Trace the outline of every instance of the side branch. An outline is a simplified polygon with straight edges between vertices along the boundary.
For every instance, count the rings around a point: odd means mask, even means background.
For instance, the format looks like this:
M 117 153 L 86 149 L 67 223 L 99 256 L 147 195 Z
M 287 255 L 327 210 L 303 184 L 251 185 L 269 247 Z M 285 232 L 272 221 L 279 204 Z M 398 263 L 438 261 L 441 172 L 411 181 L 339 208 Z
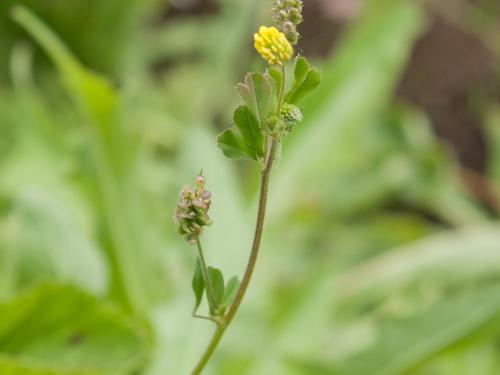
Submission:
M 253 242 L 251 251 L 247 266 L 241 283 L 233 302 L 219 324 L 205 352 L 197 365 L 191 374 L 196 375 L 200 374 L 206 365 L 216 348 L 225 331 L 233 319 L 239 308 L 247 290 L 253 273 L 259 252 L 262 238 L 266 208 L 267 207 L 268 189 L 271 172 L 276 156 L 278 145 L 278 139 L 273 137 L 266 161 L 261 177 L 260 192 L 257 218 Z

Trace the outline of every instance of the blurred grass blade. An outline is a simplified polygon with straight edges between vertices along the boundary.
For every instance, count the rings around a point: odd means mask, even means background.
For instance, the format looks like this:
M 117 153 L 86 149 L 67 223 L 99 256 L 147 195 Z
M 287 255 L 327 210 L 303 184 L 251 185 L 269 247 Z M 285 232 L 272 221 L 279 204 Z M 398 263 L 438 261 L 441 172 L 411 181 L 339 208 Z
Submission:
M 466 337 L 487 324 L 500 315 L 500 286 L 496 285 L 481 289 L 451 298 L 420 314 L 399 320 L 388 321 L 382 324 L 379 331 L 377 340 L 365 351 L 349 359 L 341 366 L 344 374 L 363 375 L 369 373 L 375 375 L 394 375 L 404 373 L 423 361 Z
M 144 286 L 144 278 L 151 274 L 143 270 L 145 258 L 138 249 L 145 251 L 139 242 L 137 229 L 134 220 L 141 222 L 138 212 L 131 212 L 136 195 L 131 192 L 130 170 L 133 165 L 134 149 L 128 142 L 118 120 L 117 108 L 118 102 L 117 94 L 107 80 L 84 68 L 74 57 L 56 35 L 25 7 L 17 6 L 12 9 L 13 18 L 31 34 L 53 60 L 65 81 L 68 93 L 79 107 L 81 112 L 90 124 L 90 138 L 102 201 L 107 228 L 112 244 L 112 250 L 109 258 L 113 271 L 114 290 L 119 300 L 126 306 L 136 311 L 145 310 L 147 303 L 147 290 Z
M 15 6 L 12 10 L 12 17 L 29 32 L 45 50 L 60 70 L 65 81 L 69 88 L 69 92 L 74 95 L 74 100 L 85 107 L 86 111 L 91 115 L 96 123 L 103 124 L 109 122 L 114 109 L 116 106 L 116 97 L 111 86 L 107 80 L 85 69 L 53 32 L 49 29 L 35 16 L 26 8 L 22 6 Z

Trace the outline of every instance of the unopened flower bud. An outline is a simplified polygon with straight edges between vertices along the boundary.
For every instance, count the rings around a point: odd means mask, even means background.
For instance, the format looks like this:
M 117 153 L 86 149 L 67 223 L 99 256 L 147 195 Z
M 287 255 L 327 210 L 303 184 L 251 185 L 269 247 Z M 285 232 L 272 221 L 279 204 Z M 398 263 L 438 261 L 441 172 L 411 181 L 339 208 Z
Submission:
M 296 106 L 292 104 L 286 103 L 284 103 L 281 113 L 283 120 L 288 123 L 292 123 L 299 122 L 303 120 L 303 116 L 301 110 Z
M 284 103 L 281 112 L 282 122 L 282 126 L 280 130 L 281 135 L 285 135 L 289 133 L 297 123 L 303 121 L 303 116 L 301 110 L 296 106 L 288 103 Z

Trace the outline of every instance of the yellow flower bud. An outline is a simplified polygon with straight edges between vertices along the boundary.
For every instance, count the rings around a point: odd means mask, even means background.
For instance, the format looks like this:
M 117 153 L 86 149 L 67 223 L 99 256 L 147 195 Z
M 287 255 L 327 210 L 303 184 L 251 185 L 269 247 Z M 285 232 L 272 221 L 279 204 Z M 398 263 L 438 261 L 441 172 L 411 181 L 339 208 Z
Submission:
M 274 27 L 270 27 L 260 26 L 258 33 L 254 33 L 254 46 L 257 51 L 262 57 L 265 60 L 271 65 L 281 65 L 292 58 L 293 54 L 293 47 L 287 39 L 284 34 Z

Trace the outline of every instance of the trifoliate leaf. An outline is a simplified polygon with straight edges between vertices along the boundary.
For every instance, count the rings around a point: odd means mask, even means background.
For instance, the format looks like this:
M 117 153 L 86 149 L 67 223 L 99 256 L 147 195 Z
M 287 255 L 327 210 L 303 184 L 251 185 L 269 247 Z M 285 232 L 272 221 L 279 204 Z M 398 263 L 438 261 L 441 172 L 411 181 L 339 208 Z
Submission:
M 250 110 L 258 122 L 260 128 L 265 128 L 268 118 L 271 114 L 276 112 L 277 104 L 276 89 L 274 80 L 269 74 L 255 73 L 248 73 L 245 78 L 245 83 L 240 83 L 236 86 L 236 90 Z
M 250 159 L 254 158 L 253 154 L 246 144 L 242 136 L 235 134 L 233 130 L 229 129 L 219 135 L 217 139 L 218 143 L 218 147 L 221 149 L 225 156 L 234 159 Z
M 242 105 L 235 110 L 233 119 L 234 123 L 239 130 L 248 148 L 252 153 L 252 157 L 257 160 L 264 155 L 264 142 L 263 137 L 258 124 L 255 118 L 250 111 L 247 106 Z
M 205 286 L 203 275 L 200 262 L 201 261 L 197 260 L 193 277 L 192 282 L 192 287 L 195 297 L 195 304 L 193 312 L 195 314 L 200 304 L 202 299 Z
M 286 95 L 285 100 L 287 103 L 294 104 L 298 103 L 306 96 L 314 91 L 319 86 L 321 79 L 321 74 L 318 70 L 313 68 L 311 69 L 307 61 L 303 56 L 296 59 L 294 73 L 294 85 Z

